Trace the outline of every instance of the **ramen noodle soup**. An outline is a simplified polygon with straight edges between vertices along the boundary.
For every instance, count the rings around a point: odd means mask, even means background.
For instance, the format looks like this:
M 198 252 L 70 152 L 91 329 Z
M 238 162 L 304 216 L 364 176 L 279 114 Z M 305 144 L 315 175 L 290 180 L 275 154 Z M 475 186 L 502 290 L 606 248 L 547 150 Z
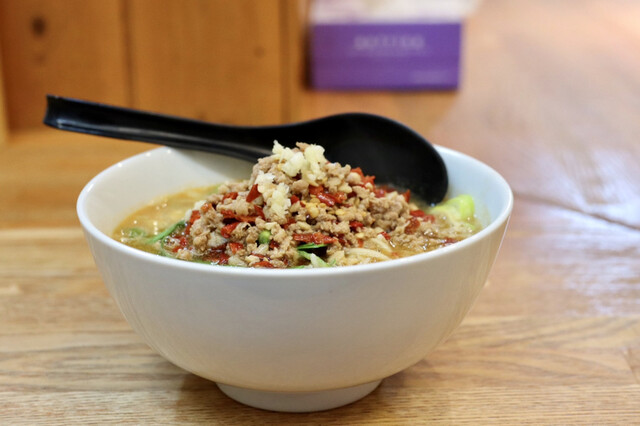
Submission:
M 263 268 L 311 268 L 354 265 L 390 260 L 426 252 L 459 242 L 481 229 L 474 215 L 474 201 L 469 195 L 461 195 L 434 206 L 428 206 L 412 199 L 409 191 L 400 191 L 388 186 L 375 184 L 375 176 L 368 176 L 359 168 L 327 162 L 322 146 L 298 143 L 296 148 L 286 148 L 275 142 L 272 155 L 258 160 L 248 180 L 190 189 L 153 202 L 124 220 L 115 231 L 113 237 L 125 244 L 151 253 L 188 261 L 227 266 Z

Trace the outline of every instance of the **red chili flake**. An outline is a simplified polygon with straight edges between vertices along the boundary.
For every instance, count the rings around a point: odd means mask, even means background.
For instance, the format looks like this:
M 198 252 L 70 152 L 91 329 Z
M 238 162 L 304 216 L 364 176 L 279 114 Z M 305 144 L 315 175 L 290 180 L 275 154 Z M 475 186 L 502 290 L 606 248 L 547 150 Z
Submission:
M 334 194 L 332 194 L 332 196 L 338 204 L 340 204 L 344 203 L 347 199 L 347 194 L 346 194 L 342 192 L 338 192 Z
M 408 190 L 402 194 L 404 197 L 406 201 L 406 202 L 410 202 L 411 195 L 411 191 L 409 190 Z
M 388 233 L 387 233 L 383 231 L 379 234 L 382 235 L 386 240 L 390 240 L 391 238 Z
M 258 216 L 254 215 L 239 215 L 230 210 L 220 210 L 220 213 L 223 215 L 224 219 L 233 219 L 242 222 L 252 223 L 255 222 L 255 221 Z M 258 207 L 255 204 L 254 207 Z
M 319 200 L 325 204 L 330 207 L 334 206 L 336 203 L 335 199 L 329 194 L 324 192 L 323 192 L 316 194 Z
M 322 185 L 316 186 L 310 185 L 309 188 L 309 193 L 316 196 L 321 193 L 324 192 L 324 188 Z
M 270 241 L 269 246 L 270 249 L 274 249 L 278 247 L 279 247 L 279 243 L 278 243 L 274 241 Z
M 244 248 L 244 246 L 242 243 L 236 242 L 232 242 L 228 244 L 228 245 L 232 253 L 235 254 Z
M 193 223 L 201 217 L 200 211 L 198 210 L 192 210 L 189 221 L 188 220 L 187 225 L 185 228 L 184 233 L 187 234 L 189 233 Z
M 458 242 L 458 240 L 451 238 L 445 238 L 443 245 L 449 245 Z
M 374 184 L 375 176 L 365 176 L 363 172 L 360 167 L 356 167 L 351 170 L 352 172 L 356 173 L 361 176 L 363 182 L 359 185 L 362 186 L 366 185 L 366 183 L 369 183 Z
M 222 227 L 220 231 L 221 235 L 225 238 L 230 238 L 231 234 L 235 228 L 239 225 L 240 222 L 235 222 L 230 224 L 229 224 Z
M 363 240 L 359 239 L 357 240 L 358 242 L 358 247 L 361 248 L 362 248 L 364 244 Z
M 305 203 L 302 201 L 301 201 L 299 197 L 295 195 L 292 195 L 290 198 L 291 204 L 293 205 L 298 202 L 300 202 L 301 206 L 304 207 L 305 207 Z
M 259 191 L 258 190 L 258 185 L 256 184 L 254 184 L 251 189 L 246 199 L 247 202 L 251 202 L 257 198 L 261 195 Z
M 193 210 L 191 213 L 189 221 L 189 223 L 193 224 L 193 223 L 201 217 L 201 214 L 199 210 Z
M 256 219 L 259 216 L 245 215 L 236 215 L 235 218 L 239 221 L 241 222 L 254 223 Z
M 420 224 L 420 223 L 419 219 L 415 217 L 411 217 L 410 222 L 406 227 L 405 229 L 405 233 L 409 234 L 414 232 L 419 228 Z
M 374 185 L 375 176 L 365 176 L 362 181 L 362 186 L 364 186 L 368 183 L 372 183 L 370 184 Z
M 384 189 L 379 187 L 375 187 L 377 188 L 374 188 L 373 192 L 376 198 L 380 198 L 384 197 L 387 193 L 388 192 Z
M 223 200 L 230 198 L 230 199 L 235 200 L 238 196 L 238 192 L 227 192 L 229 193 L 225 193 L 223 197 Z
M 264 261 L 264 260 L 251 265 L 254 267 L 273 268 L 275 267 L 268 261 Z
M 333 193 L 321 192 L 316 195 L 320 201 L 326 204 L 327 206 L 331 207 L 337 204 L 342 204 L 347 199 L 347 195 L 341 192 Z
M 286 229 L 291 225 L 295 223 L 296 223 L 296 219 L 293 217 L 289 217 L 286 223 L 281 226 L 283 227 L 281 228 Z
M 376 185 L 373 190 L 374 195 L 378 198 L 382 198 L 383 197 L 388 193 L 394 192 L 396 190 L 386 185 Z
M 307 242 L 305 243 L 311 242 L 313 237 L 312 234 L 294 234 L 293 236 L 293 240 L 295 241 L 302 242 Z
M 294 234 L 293 237 L 294 241 L 309 243 L 312 242 L 316 244 L 331 244 L 337 242 L 337 238 L 328 236 L 318 232 L 312 234 L 308 233 L 309 234 Z
M 224 253 L 220 253 L 217 257 L 216 262 L 218 265 L 224 265 L 228 264 L 229 257 L 228 255 Z
M 262 207 L 259 206 L 255 204 L 253 206 L 256 212 L 257 216 L 263 218 L 261 219 L 265 219 L 265 216 Z
M 432 223 L 436 220 L 434 215 L 426 214 L 424 211 L 420 210 L 412 210 L 414 211 L 410 211 L 410 215 L 413 217 L 422 219 L 423 221 Z
M 349 224 L 350 228 L 354 229 L 363 228 L 364 226 L 361 222 L 357 221 L 350 221 Z
M 337 238 L 328 236 L 317 232 L 313 234 L 313 242 L 316 244 L 331 244 L 337 242 Z
M 224 254 L 224 249 L 227 245 L 223 245 L 216 248 L 209 252 L 204 256 L 203 255 L 203 260 L 217 264 L 224 265 L 228 263 L 229 257 L 225 252 Z
M 364 178 L 364 174 L 360 167 L 355 167 L 357 168 L 352 168 L 351 172 L 353 172 L 360 175 L 360 176 Z
M 212 209 L 213 207 L 214 206 L 210 203 L 206 203 L 202 205 L 201 210 L 204 214 L 205 213 Z
M 235 219 L 236 214 L 233 211 L 224 209 L 225 210 L 219 210 L 219 211 L 223 216 L 226 219 Z
M 178 238 L 178 244 L 174 247 L 172 251 L 175 253 L 182 249 L 186 247 L 188 243 L 187 237 L 183 235 Z

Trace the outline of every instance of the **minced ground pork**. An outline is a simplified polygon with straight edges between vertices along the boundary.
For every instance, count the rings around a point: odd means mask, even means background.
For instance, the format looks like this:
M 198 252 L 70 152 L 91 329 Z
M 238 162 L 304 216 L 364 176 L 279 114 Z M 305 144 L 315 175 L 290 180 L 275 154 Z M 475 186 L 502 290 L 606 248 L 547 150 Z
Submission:
M 326 161 L 323 147 L 298 142 L 297 148 L 286 148 L 275 142 L 272 155 L 258 160 L 248 181 L 221 184 L 217 193 L 198 203 L 187 215 L 184 227 L 168 237 L 163 244 L 180 259 L 204 261 L 224 265 L 272 268 L 338 266 L 376 262 L 428 251 L 460 240 L 474 233 L 475 226 L 462 226 L 444 216 L 426 213 L 410 200 L 410 191 L 401 192 L 386 186 L 376 186 L 374 177 L 365 175 L 361 169 Z

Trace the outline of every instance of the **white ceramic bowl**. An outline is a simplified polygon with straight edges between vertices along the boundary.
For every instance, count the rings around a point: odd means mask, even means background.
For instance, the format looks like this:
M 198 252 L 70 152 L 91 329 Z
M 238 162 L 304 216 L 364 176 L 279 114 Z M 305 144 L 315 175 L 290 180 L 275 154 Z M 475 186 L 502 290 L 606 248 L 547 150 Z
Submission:
M 190 187 L 249 177 L 251 164 L 223 156 L 161 148 L 129 158 L 100 173 L 81 191 L 77 206 L 79 218 L 105 284 L 132 328 L 152 347 L 171 362 L 195 374 L 214 381 L 226 395 L 251 406 L 280 411 L 312 411 L 332 408 L 357 400 L 372 391 L 381 380 L 420 361 L 458 326 L 482 289 L 503 238 L 513 203 L 512 192 L 503 178 L 491 168 L 467 156 L 445 148 L 438 148 L 450 173 L 450 196 L 466 192 L 474 197 L 484 229 L 469 239 L 432 252 L 377 264 L 309 270 L 273 270 L 211 266 L 166 258 L 133 249 L 109 238 L 120 221 L 152 199 Z

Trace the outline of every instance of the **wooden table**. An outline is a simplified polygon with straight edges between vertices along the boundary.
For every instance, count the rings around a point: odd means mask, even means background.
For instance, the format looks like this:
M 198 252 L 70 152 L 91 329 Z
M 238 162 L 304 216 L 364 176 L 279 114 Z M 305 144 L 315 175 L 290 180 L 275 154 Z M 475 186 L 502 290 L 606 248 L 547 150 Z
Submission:
M 437 143 L 474 155 L 499 170 L 512 185 L 517 200 L 511 223 L 494 271 L 474 308 L 456 332 L 426 359 L 384 381 L 373 394 L 354 404 L 327 412 L 296 415 L 273 413 L 245 407 L 224 397 L 214 384 L 175 367 L 155 353 L 133 333 L 104 289 L 75 217 L 74 204 L 81 187 L 102 168 L 149 146 L 46 131 L 18 133 L 0 152 L 0 423 L 140 423 L 303 424 L 536 423 L 640 424 L 640 124 L 640 3 L 629 0 L 553 1 L 487 0 L 468 23 L 464 86 L 456 93 L 303 93 L 295 99 L 294 119 L 356 109 L 386 114 L 406 122 Z

